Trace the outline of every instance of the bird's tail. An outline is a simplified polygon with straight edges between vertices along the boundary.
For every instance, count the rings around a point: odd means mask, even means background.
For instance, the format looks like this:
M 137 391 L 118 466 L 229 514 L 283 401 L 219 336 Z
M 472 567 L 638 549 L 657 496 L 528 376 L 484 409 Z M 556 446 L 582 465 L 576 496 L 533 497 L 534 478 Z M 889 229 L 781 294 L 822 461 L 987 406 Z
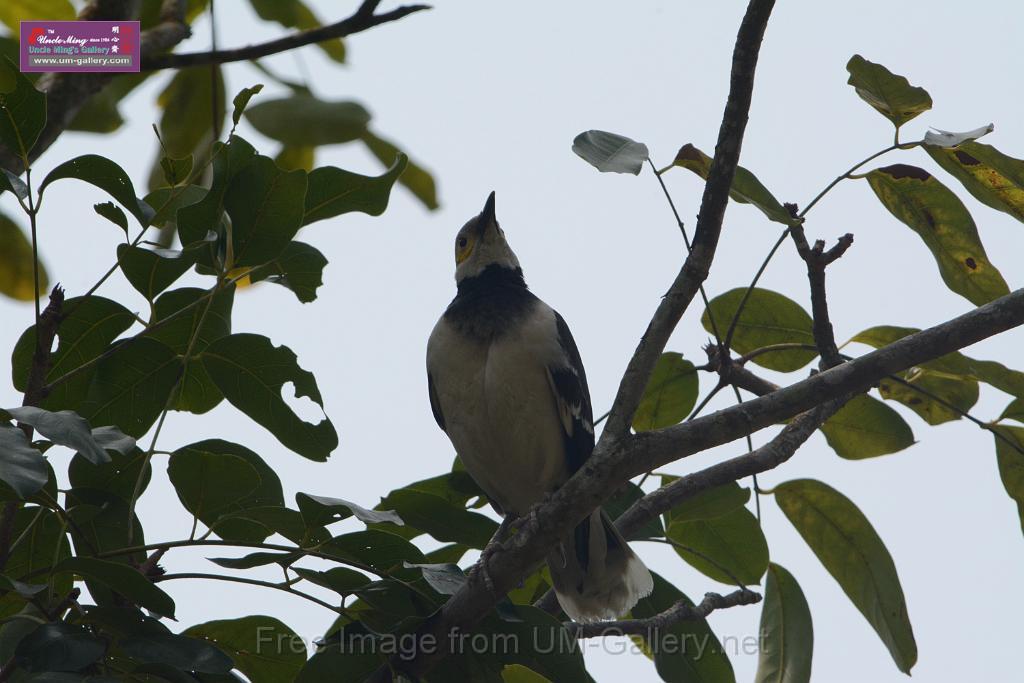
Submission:
M 599 508 L 576 527 L 573 534 L 553 549 L 547 559 L 559 603 L 568 616 L 578 623 L 617 618 L 632 608 L 639 599 L 649 594 L 653 588 L 653 579 L 648 569 L 633 552 L 605 512 Z

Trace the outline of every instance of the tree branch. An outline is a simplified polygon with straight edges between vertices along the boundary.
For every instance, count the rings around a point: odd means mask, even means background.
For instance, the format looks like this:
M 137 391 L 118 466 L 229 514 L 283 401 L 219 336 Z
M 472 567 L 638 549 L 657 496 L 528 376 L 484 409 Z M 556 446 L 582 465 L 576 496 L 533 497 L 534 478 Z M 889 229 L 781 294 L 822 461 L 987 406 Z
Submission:
M 760 46 L 775 0 L 751 0 L 739 29 L 733 54 L 730 88 L 714 156 L 705 186 L 691 250 L 674 282 L 660 303 L 623 376 L 602 438 L 620 438 L 627 434 L 635 412 L 654 366 L 676 325 L 707 277 L 715 254 L 733 178 L 738 161 L 752 96 L 754 77 Z
M 813 333 L 823 369 L 837 365 L 843 362 L 839 353 L 829 315 L 825 283 L 825 271 L 827 266 L 843 255 L 853 242 L 853 235 L 848 233 L 839 238 L 837 244 L 826 252 L 824 240 L 817 240 L 813 247 L 809 246 L 802 224 L 791 226 L 789 232 L 800 256 L 806 264 L 812 305 Z M 795 214 L 795 207 L 790 205 L 791 211 Z
M 331 39 L 348 36 L 382 24 L 398 20 L 416 12 L 432 8 L 421 4 L 403 6 L 382 14 L 374 14 L 374 10 L 379 3 L 366 0 L 353 15 L 336 23 L 300 32 L 264 43 L 234 49 L 178 54 L 168 54 L 142 58 L 142 71 L 177 68 L 251 60 Z
M 680 622 L 700 620 L 704 619 L 714 611 L 742 605 L 758 604 L 762 598 L 761 594 L 745 589 L 741 589 L 725 595 L 714 593 L 706 593 L 703 600 L 695 606 L 684 600 L 680 600 L 667 610 L 649 618 L 599 622 L 584 624 L 576 624 L 575 635 L 578 639 L 609 636 L 638 635 L 651 639 L 658 630 L 668 628 Z
M 47 121 L 29 155 L 30 161 L 34 161 L 54 143 L 89 100 L 109 85 L 118 74 L 114 73 L 70 73 L 46 73 L 37 81 L 36 88 L 47 94 Z M 185 21 L 185 0 L 163 0 L 160 13 L 160 23 L 140 35 L 140 46 L 143 62 L 150 56 L 169 50 L 190 35 L 190 30 Z M 93 0 L 80 13 L 79 18 L 85 20 L 123 20 L 133 17 L 133 2 L 129 0 Z M 0 146 L 0 166 L 16 174 L 24 171 L 21 159 L 11 150 Z

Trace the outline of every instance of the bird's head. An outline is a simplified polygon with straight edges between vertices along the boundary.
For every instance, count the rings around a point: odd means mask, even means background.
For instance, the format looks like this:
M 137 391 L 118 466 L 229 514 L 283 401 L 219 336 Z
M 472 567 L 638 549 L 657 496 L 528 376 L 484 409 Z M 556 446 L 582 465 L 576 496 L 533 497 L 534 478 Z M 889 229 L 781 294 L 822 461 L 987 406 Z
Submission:
M 495 213 L 495 193 L 491 192 L 481 213 L 467 222 L 459 231 L 455 239 L 456 278 L 457 282 L 480 275 L 489 266 L 494 265 L 516 271 L 520 268 L 519 261 L 507 242 L 503 231 L 498 224 Z

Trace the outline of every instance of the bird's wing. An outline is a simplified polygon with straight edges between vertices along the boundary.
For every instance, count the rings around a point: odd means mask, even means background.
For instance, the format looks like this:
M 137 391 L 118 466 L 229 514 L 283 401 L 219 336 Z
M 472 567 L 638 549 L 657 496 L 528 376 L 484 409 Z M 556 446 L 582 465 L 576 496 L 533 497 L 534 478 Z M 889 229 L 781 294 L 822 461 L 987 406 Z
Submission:
M 442 431 L 446 431 L 445 420 L 441 408 L 440 402 L 437 393 L 432 374 L 428 370 L 428 390 L 431 409 L 436 422 Z
M 568 326 L 560 314 L 555 312 L 558 340 L 562 353 L 562 362 L 549 365 L 547 369 L 549 380 L 556 402 L 563 431 L 568 469 L 570 474 L 578 470 L 590 455 L 594 446 L 594 431 L 591 401 L 584 368 L 579 352 Z

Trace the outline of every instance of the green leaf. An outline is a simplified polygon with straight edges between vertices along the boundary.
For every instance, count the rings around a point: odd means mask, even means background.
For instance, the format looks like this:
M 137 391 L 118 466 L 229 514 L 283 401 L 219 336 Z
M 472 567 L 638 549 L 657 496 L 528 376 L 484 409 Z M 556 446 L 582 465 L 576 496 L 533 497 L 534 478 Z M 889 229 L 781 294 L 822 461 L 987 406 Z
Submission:
M 1024 428 L 1003 426 L 993 426 L 998 467 L 1001 480 L 1007 493 L 1017 504 L 1022 530 L 1024 530 Z
M 848 84 L 852 85 L 860 97 L 892 122 L 897 130 L 905 123 L 932 107 L 932 101 L 927 91 L 919 87 L 911 86 L 905 77 L 894 74 L 882 65 L 873 63 L 858 55 L 854 55 L 847 64 L 847 69 L 850 74 Z
M 137 570 L 124 564 L 90 557 L 74 557 L 65 559 L 55 566 L 53 570 L 54 574 L 70 572 L 100 583 L 122 595 L 142 607 L 162 616 L 173 618 L 175 610 L 174 600 Z
M 645 161 L 650 156 L 646 145 L 621 135 L 599 130 L 588 130 L 576 136 L 573 142 L 572 149 L 575 154 L 602 172 L 628 173 L 639 175 Z
M 257 131 L 270 138 L 291 146 L 317 146 L 344 143 L 359 139 L 364 133 L 372 115 L 359 103 L 354 101 L 325 101 L 308 94 L 297 93 L 288 97 L 260 102 L 246 110 L 245 116 Z
M 5 591 L 12 591 L 25 598 L 30 598 L 48 587 L 44 584 L 31 584 L 18 581 L 0 574 L 0 590 Z
M 417 568 L 421 570 L 425 581 L 436 591 L 443 595 L 455 595 L 466 583 L 467 579 L 465 574 L 455 563 L 432 563 L 412 564 L 407 562 L 403 564 L 407 568 Z
M 991 145 L 975 142 L 966 142 L 953 149 L 930 145 L 923 146 L 929 155 L 945 170 L 953 176 L 977 199 L 990 207 L 1008 214 L 1020 221 L 1024 221 L 1024 161 L 1004 154 Z
M 233 100 L 233 107 L 232 118 L 233 124 L 237 125 L 240 121 L 242 115 L 252 97 L 262 91 L 264 84 L 257 84 L 253 86 L 244 88 L 237 93 Z
M 383 175 L 374 177 L 361 175 L 330 166 L 320 167 L 312 171 L 308 177 L 309 185 L 305 201 L 305 214 L 302 220 L 303 225 L 355 211 L 361 212 L 373 216 L 380 216 L 387 207 L 393 185 L 406 168 L 407 158 L 399 154 L 390 168 Z
M 145 544 L 144 531 L 136 514 L 130 513 L 127 499 L 107 491 L 96 489 L 76 489 L 66 492 L 67 509 L 71 520 L 70 531 L 77 555 L 88 555 L 119 550 Z M 107 559 L 135 567 L 147 558 L 144 550 L 112 556 Z M 97 588 L 93 583 L 88 589 L 98 604 L 109 605 L 118 603 L 102 585 L 97 587 L 106 592 L 105 596 L 97 593 Z
M 760 624 L 761 643 L 755 683 L 810 683 L 811 677 L 813 642 L 813 627 L 809 607 L 800 586 L 790 572 L 778 564 L 771 563 L 769 567 Z
M 173 396 L 173 408 L 198 414 L 207 412 L 219 404 L 223 398 L 223 394 L 209 376 L 203 364 L 195 360 L 214 340 L 227 336 L 230 332 L 235 286 L 229 286 L 214 294 L 208 303 L 199 303 L 148 335 L 166 344 L 181 357 L 188 351 L 191 341 L 191 358 Z M 180 288 L 163 293 L 155 302 L 153 322 L 169 319 L 172 315 L 208 295 L 206 290 L 195 288 Z
M 208 189 L 195 185 L 190 184 L 182 186 L 159 188 L 149 193 L 143 200 L 157 211 L 150 222 L 152 226 L 163 228 L 169 224 L 176 224 L 178 209 L 201 201 L 208 193 Z M 208 232 L 198 236 L 192 241 L 201 241 L 209 236 L 213 231 Z
M 744 354 L 759 348 L 785 343 L 814 344 L 812 319 L 801 306 L 783 295 L 767 289 L 753 288 L 736 325 L 731 347 L 734 351 Z M 713 331 L 709 314 L 713 315 L 716 326 L 721 334 L 725 334 L 746 292 L 746 288 L 736 288 L 712 299 L 701 317 L 701 323 L 708 332 Z M 816 351 L 795 349 L 767 352 L 755 357 L 752 362 L 766 368 L 782 372 L 792 372 L 804 366 L 816 357 Z
M 155 212 L 152 208 L 136 196 L 133 184 L 127 174 L 118 164 L 102 156 L 90 154 L 74 158 L 57 166 L 47 174 L 39 187 L 40 196 L 51 183 L 61 179 L 72 178 L 89 183 L 105 191 L 125 209 L 134 216 L 143 227 L 148 225 Z
M 668 539 L 687 548 L 674 547 L 678 555 L 696 569 L 712 579 L 727 584 L 736 585 L 737 580 L 745 584 L 758 583 L 768 566 L 768 546 L 757 519 L 744 506 L 720 516 L 704 519 L 670 521 L 666 529 L 666 535 Z
M 210 230 L 218 232 L 221 224 L 224 208 L 225 196 L 234 179 L 253 163 L 258 156 L 254 148 L 246 141 L 238 135 L 233 135 L 227 143 L 215 143 L 213 150 L 212 172 L 213 178 L 210 188 L 201 199 L 180 207 L 175 215 L 180 241 L 186 247 L 193 243 L 206 240 Z
M 30 425 L 41 435 L 60 445 L 68 447 L 82 454 L 95 464 L 109 462 L 110 458 L 103 447 L 97 442 L 87 421 L 75 412 L 69 410 L 54 412 L 31 406 L 5 409 L 7 413 L 20 422 Z
M 46 122 L 47 116 L 46 95 L 36 89 L 32 83 L 11 60 L 5 57 L 0 57 L 0 115 L 0 143 L 20 157 L 25 157 L 34 145 Z M 0 20 L 9 15 L 4 9 L 0 9 Z M 14 28 L 15 34 L 19 30 Z
M 134 321 L 132 313 L 116 302 L 93 294 L 87 298 L 78 297 L 65 300 L 63 308 L 64 314 L 57 331 L 59 345 L 51 357 L 51 366 L 45 380 L 49 383 L 99 356 L 119 334 L 128 329 Z M 95 368 L 80 373 L 75 377 L 54 387 L 40 405 L 50 410 L 77 409 L 87 393 Z M 26 330 L 16 343 L 12 356 L 12 378 L 15 388 L 20 392 L 26 391 L 32 360 L 36 345 L 34 326 Z
M 19 198 L 23 200 L 27 199 L 29 193 L 28 188 L 25 182 L 21 180 L 18 176 L 6 169 L 0 169 L 0 194 L 5 191 L 10 191 Z
M 192 154 L 179 158 L 167 156 L 161 157 L 159 162 L 160 166 L 163 171 L 165 179 L 168 185 L 175 186 L 184 183 L 189 177 L 194 165 L 194 158 Z
M 33 269 L 33 255 L 31 243 L 15 222 L 0 212 L 0 293 L 20 301 L 34 301 L 36 297 Z M 45 294 L 49 287 L 45 268 L 40 262 L 39 271 L 39 295 Z
M 917 649 L 903 593 L 893 560 L 881 539 L 865 516 L 850 500 L 828 485 L 816 480 L 802 479 L 783 483 L 774 489 L 777 502 L 784 513 L 853 603 L 869 622 L 888 649 L 899 670 L 909 674 L 917 659 Z
M 242 522 L 259 527 L 264 537 L 274 534 L 279 534 L 296 544 L 304 544 L 308 542 L 317 543 L 329 539 L 330 535 L 324 528 L 307 529 L 299 511 L 288 509 L 282 506 L 262 506 L 247 508 L 239 512 L 227 514 L 220 518 L 215 527 L 236 522 Z
M 740 203 L 751 204 L 763 212 L 768 219 L 788 226 L 797 222 L 785 208 L 751 172 L 741 166 L 737 166 L 730 190 L 730 198 Z M 662 173 L 672 167 L 686 168 L 705 180 L 709 177 L 712 159 L 693 145 L 688 143 L 679 149 L 672 165 L 660 171 Z
M 407 525 L 429 534 L 438 541 L 458 543 L 480 549 L 484 548 L 498 528 L 497 523 L 481 514 L 453 504 L 441 497 L 430 493 L 408 488 L 394 490 L 382 499 L 379 507 L 394 510 Z
M 321 551 L 343 561 L 354 562 L 366 565 L 376 572 L 394 575 L 396 570 L 401 570 L 405 561 L 415 564 L 425 563 L 426 559 L 418 548 L 400 536 L 381 530 L 369 529 L 364 531 L 350 533 L 337 536 L 321 546 Z M 413 572 L 405 570 L 406 576 L 414 576 Z M 398 576 L 402 575 L 403 571 L 397 571 Z
M 937 263 L 941 277 L 949 288 L 978 306 L 1009 293 L 1009 289 L 1001 274 L 989 260 L 980 239 L 974 220 L 959 198 L 924 169 L 900 164 L 874 169 L 864 176 L 883 205 L 898 219 L 917 233 L 931 252 Z
M 828 443 L 840 457 L 853 460 L 864 459 L 897 452 L 914 444 L 914 437 L 910 427 L 896 411 L 870 396 L 861 394 L 852 399 L 822 425 L 821 430 L 825 435 Z
M 58 622 L 42 624 L 22 639 L 17 646 L 14 661 L 23 669 L 32 672 L 63 672 L 77 671 L 91 665 L 103 656 L 108 644 L 101 638 L 92 634 L 83 627 Z M 33 676 L 32 680 L 46 681 L 42 676 Z
M 75 9 L 69 0 L 6 0 L 0 7 L 0 21 L 7 26 L 14 35 L 18 35 L 20 21 L 31 20 L 35 21 L 54 20 L 66 21 L 76 19 Z
M 275 347 L 267 337 L 251 334 L 234 334 L 214 341 L 202 354 L 200 361 L 229 402 L 272 433 L 282 444 L 303 456 L 316 461 L 325 461 L 338 443 L 337 433 L 327 416 L 316 425 L 302 421 L 282 398 L 282 389 L 285 383 L 293 383 L 296 398 L 308 397 L 322 407 L 323 402 L 313 374 L 299 367 L 294 353 L 285 346 Z
M 159 294 L 172 284 L 193 265 L 194 260 L 188 252 L 172 252 L 168 250 L 151 250 L 122 243 L 117 249 L 118 264 L 131 285 L 150 302 Z
M 735 675 L 725 650 L 705 619 L 681 621 L 667 628 L 657 630 L 652 639 L 644 639 L 645 648 L 653 653 L 656 670 L 662 681 L 673 683 L 735 683 Z M 690 599 L 658 574 L 652 573 L 654 580 L 654 589 L 650 595 L 640 600 L 632 611 L 632 617 L 642 619 L 653 617 L 665 611 L 680 601 L 692 607 L 693 603 Z
M 188 636 L 206 640 L 233 659 L 234 667 L 244 674 L 251 683 L 274 683 L 293 680 L 306 661 L 307 653 L 304 641 L 289 627 L 275 618 L 262 615 L 252 615 L 236 619 L 212 621 L 190 627 L 182 633 Z
M 299 492 L 296 496 L 296 501 L 305 523 L 309 527 L 324 526 L 353 516 L 365 523 L 389 523 L 401 526 L 405 524 L 397 513 L 391 510 L 369 510 L 351 502 L 340 499 L 313 495 Z
M 658 429 L 679 423 L 689 414 L 696 402 L 699 390 L 699 382 L 694 365 L 675 352 L 666 352 L 660 356 L 653 370 L 635 414 L 632 426 L 638 432 Z
M 245 501 L 254 499 L 262 483 L 260 473 L 248 458 L 235 454 L 239 450 L 246 451 L 251 458 L 259 457 L 236 444 L 214 440 L 191 445 L 177 450 L 171 455 L 167 470 L 169 478 L 183 506 L 194 516 L 210 527 L 219 517 L 246 508 Z M 281 489 L 278 481 L 278 496 Z
M 212 74 L 210 66 L 198 66 L 177 70 L 168 84 L 158 96 L 157 103 L 163 110 L 159 126 L 164 154 L 177 158 L 185 157 L 197 151 L 202 143 L 209 143 L 213 120 L 211 116 L 216 103 L 216 119 L 219 127 L 225 115 L 225 95 L 223 73 L 218 65 Z
M 682 521 L 705 520 L 726 515 L 746 505 L 751 495 L 750 489 L 741 487 L 736 481 L 710 489 L 706 490 L 679 503 L 665 514 L 667 522 L 676 521 Z M 662 487 L 669 485 L 679 477 L 669 475 L 661 475 Z
M 170 633 L 132 635 L 118 639 L 118 648 L 126 655 L 134 660 L 148 664 L 164 665 L 174 670 L 191 672 L 201 674 L 227 674 L 233 667 L 232 659 L 218 648 L 201 639 Z M 146 669 L 152 673 L 156 670 Z
M 958 352 L 954 352 L 923 364 L 922 368 L 949 375 L 975 379 L 988 384 L 995 388 L 1019 398 L 1024 398 L 1024 373 L 1008 368 L 999 362 L 975 359 Z M 863 331 L 854 336 L 851 340 L 878 348 L 886 346 L 906 336 L 919 332 L 917 328 L 890 326 L 876 326 Z
M 301 169 L 309 172 L 313 170 L 315 159 L 316 147 L 296 147 L 287 145 L 282 147 L 278 153 L 274 158 L 275 163 L 283 170 L 292 170 Z
M 0 481 L 4 482 L 16 493 L 19 498 L 24 499 L 39 491 L 47 483 L 48 477 L 46 462 L 40 452 L 32 447 L 24 432 L 18 428 L 0 424 Z
M 294 0 L 282 3 L 278 0 L 250 0 L 250 3 L 262 19 L 276 22 L 287 28 L 293 28 L 303 31 L 321 27 L 321 23 L 311 9 L 300 0 Z M 318 42 L 317 46 L 326 53 L 328 57 L 337 62 L 345 63 L 345 45 L 341 38 L 334 38 Z
M 613 497 L 603 504 L 604 510 L 612 520 L 616 520 L 620 516 L 636 502 L 644 496 L 643 490 L 631 482 L 626 482 Z M 660 519 L 656 517 L 647 521 L 642 527 L 631 534 L 626 540 L 634 540 L 654 538 L 662 538 L 666 535 Z
M 287 245 L 279 256 L 272 261 L 253 270 L 249 275 L 250 282 L 266 281 L 281 285 L 292 291 L 302 304 L 316 300 L 316 291 L 322 284 L 322 272 L 328 261 L 319 250 L 303 242 L 293 241 Z
M 275 564 L 285 567 L 296 561 L 302 556 L 302 552 L 269 552 L 262 551 L 251 553 L 239 558 L 207 558 L 219 566 L 231 569 L 248 569 Z
M 272 159 L 259 155 L 233 178 L 224 196 L 224 207 L 232 219 L 231 237 L 234 253 L 234 267 L 262 265 L 278 256 L 303 224 L 304 200 L 307 190 L 306 172 L 299 170 L 287 172 L 280 170 Z
M 319 571 L 297 567 L 292 567 L 292 571 L 302 578 L 320 586 L 330 589 L 344 596 L 349 595 L 371 583 L 371 579 L 359 572 L 345 567 L 333 567 L 325 571 Z
M 145 434 L 163 411 L 181 372 L 181 361 L 170 347 L 154 339 L 141 337 L 120 343 L 115 352 L 98 363 L 88 393 L 79 410 L 80 414 L 95 425 L 114 425 L 130 436 L 138 438 Z
M 109 202 L 98 203 L 93 206 L 95 212 L 121 228 L 127 238 L 128 232 L 128 224 L 127 219 L 122 209 L 113 203 Z
M 437 195 L 436 182 L 430 173 L 411 159 L 407 159 L 406 167 L 399 177 L 398 182 L 405 187 L 429 210 L 436 210 L 439 206 Z M 387 168 L 391 168 L 403 153 L 394 143 L 380 137 L 367 130 L 362 137 L 364 143 L 372 154 Z
M 906 384 L 886 378 L 879 382 L 879 393 L 884 399 L 897 401 L 910 408 L 929 424 L 934 425 L 959 419 L 977 403 L 979 396 L 978 380 L 968 377 L 948 375 L 918 368 L 899 374 Z
M 4 574 L 9 578 L 26 582 L 37 580 L 36 577 L 47 572 L 54 562 L 70 556 L 70 545 L 67 539 L 66 527 L 56 513 L 51 510 L 27 504 L 16 511 L 11 538 L 22 538 L 21 542 L 13 546 L 4 568 Z M 45 601 L 55 596 L 62 600 L 72 586 L 71 577 L 56 577 L 46 594 L 37 596 Z M 0 598 L 0 619 L 20 611 L 25 601 L 18 596 L 9 594 Z
M 80 455 L 76 455 L 69 465 L 68 474 L 72 487 L 80 489 L 94 489 L 107 492 L 127 501 L 131 498 L 135 490 L 136 483 L 140 482 L 140 494 L 145 491 L 151 476 L 151 467 L 145 453 L 136 447 L 123 453 L 113 451 L 110 462 L 100 465 L 95 465 Z
M 1012 401 L 1004 410 L 999 417 L 999 421 L 1010 419 L 1024 424 L 1024 400 L 1017 398 Z

